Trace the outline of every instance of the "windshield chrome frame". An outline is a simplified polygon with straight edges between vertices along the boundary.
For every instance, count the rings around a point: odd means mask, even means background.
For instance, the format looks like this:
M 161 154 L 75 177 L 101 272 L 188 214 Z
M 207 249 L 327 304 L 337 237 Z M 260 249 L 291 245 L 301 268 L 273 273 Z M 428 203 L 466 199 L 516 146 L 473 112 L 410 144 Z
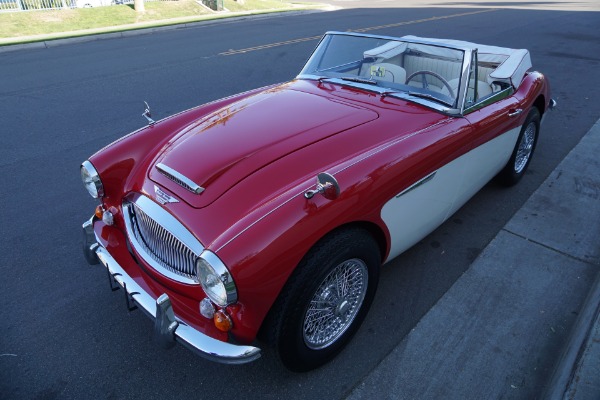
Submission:
M 327 37 L 335 35 L 352 36 L 395 41 L 427 45 L 463 51 L 464 55 L 460 77 L 459 87 L 455 104 L 457 108 L 446 106 L 431 100 L 410 96 L 407 92 L 399 91 L 395 91 L 391 88 L 381 87 L 357 82 L 347 81 L 340 78 L 326 77 L 327 82 L 348 86 L 355 87 L 388 96 L 395 97 L 410 101 L 436 110 L 445 114 L 457 116 L 462 116 L 465 110 L 465 103 L 467 94 L 470 65 L 473 58 L 473 53 L 477 53 L 477 49 L 447 44 L 434 43 L 424 40 L 407 39 L 400 37 L 396 37 L 381 35 L 375 35 L 353 32 L 328 31 L 324 34 L 306 62 L 302 70 L 311 62 L 316 55 L 316 51 Z M 324 77 L 312 74 L 304 74 L 300 73 L 295 79 L 318 80 L 325 80 Z

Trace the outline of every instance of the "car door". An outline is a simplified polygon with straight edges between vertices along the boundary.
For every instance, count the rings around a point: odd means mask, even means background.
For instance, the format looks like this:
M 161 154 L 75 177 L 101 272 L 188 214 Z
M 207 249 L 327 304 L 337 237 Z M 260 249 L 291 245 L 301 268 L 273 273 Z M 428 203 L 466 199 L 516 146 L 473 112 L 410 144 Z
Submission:
M 446 123 L 419 133 L 411 139 L 416 152 L 399 162 L 402 176 L 412 175 L 412 183 L 397 189 L 394 196 L 385 203 L 381 211 L 381 217 L 390 232 L 390 252 L 388 258 L 390 260 L 409 248 L 431 232 L 448 218 L 459 194 L 459 190 L 464 186 L 463 180 L 468 167 L 465 154 L 468 150 L 472 133 L 471 125 L 463 118 L 449 117 Z
M 507 87 L 496 92 L 491 93 L 468 104 L 464 112 L 464 117 L 473 126 L 469 153 L 465 157 L 466 167 L 462 184 L 456 199 L 456 204 L 452 207 L 451 214 L 459 208 L 497 174 L 507 163 L 515 146 L 521 127 L 519 123 L 523 110 L 517 99 L 512 95 L 513 91 L 512 87 Z M 470 76 L 469 88 L 478 85 L 488 85 L 477 79 L 474 69 Z

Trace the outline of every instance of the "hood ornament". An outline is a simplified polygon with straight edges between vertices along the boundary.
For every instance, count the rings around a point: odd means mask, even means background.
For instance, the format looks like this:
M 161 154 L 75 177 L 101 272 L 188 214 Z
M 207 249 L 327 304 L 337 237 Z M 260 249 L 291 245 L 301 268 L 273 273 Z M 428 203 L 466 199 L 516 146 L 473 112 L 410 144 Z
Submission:
M 155 122 L 151 117 L 151 111 L 149 106 L 147 102 L 145 101 L 144 101 L 146 108 L 142 116 L 146 118 L 148 122 L 148 125 L 151 126 L 155 124 Z

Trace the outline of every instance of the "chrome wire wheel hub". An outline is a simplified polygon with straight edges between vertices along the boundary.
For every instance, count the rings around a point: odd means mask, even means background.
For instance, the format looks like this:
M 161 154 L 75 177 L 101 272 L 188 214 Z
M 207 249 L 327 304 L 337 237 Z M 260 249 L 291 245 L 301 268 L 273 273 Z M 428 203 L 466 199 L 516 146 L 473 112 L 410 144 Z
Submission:
M 514 164 L 515 172 L 519 174 L 522 172 L 527 164 L 530 158 L 532 153 L 535 140 L 536 129 L 536 125 L 534 122 L 530 122 L 525 131 L 519 143 L 515 160 L 515 166 Z
M 361 307 L 364 300 L 368 284 L 368 270 L 365 262 L 359 259 L 351 259 L 345 261 L 337 266 L 325 277 L 312 297 L 305 315 L 303 325 L 303 336 L 305 344 L 311 349 L 316 350 L 325 348 L 333 343 L 349 328 Z

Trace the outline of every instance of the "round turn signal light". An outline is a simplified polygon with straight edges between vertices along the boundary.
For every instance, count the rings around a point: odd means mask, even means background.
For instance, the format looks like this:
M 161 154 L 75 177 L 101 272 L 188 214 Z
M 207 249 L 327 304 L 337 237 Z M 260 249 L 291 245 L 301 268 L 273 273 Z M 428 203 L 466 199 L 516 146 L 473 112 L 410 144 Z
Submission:
M 221 331 L 226 332 L 230 331 L 232 328 L 232 322 L 229 316 L 224 313 L 223 310 L 217 310 L 213 316 L 213 320 L 216 327 L 218 329 Z

